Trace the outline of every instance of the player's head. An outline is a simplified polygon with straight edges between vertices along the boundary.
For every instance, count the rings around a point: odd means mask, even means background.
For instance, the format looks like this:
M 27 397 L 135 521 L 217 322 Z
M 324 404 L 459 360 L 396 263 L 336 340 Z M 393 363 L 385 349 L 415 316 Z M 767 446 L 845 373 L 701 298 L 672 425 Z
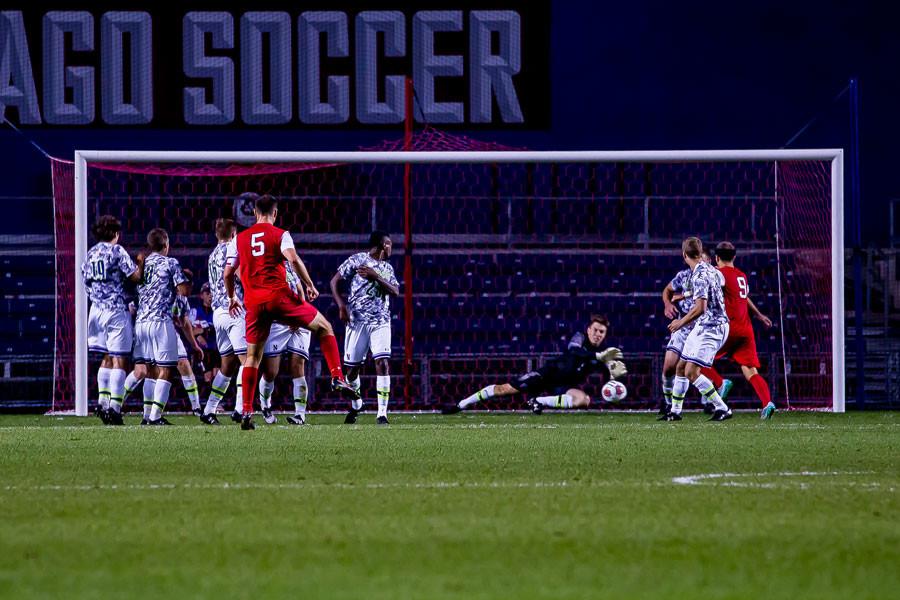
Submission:
M 111 215 L 103 215 L 98 218 L 93 227 L 93 235 L 98 242 L 102 242 L 117 243 L 119 237 L 122 229 L 121 222 L 115 217 Z
M 705 247 L 701 253 L 701 260 L 706 263 L 711 264 L 713 263 L 713 260 L 711 256 L 706 248 Z
M 392 241 L 388 233 L 380 230 L 376 230 L 371 233 L 369 240 L 369 247 L 376 255 L 380 254 L 383 259 L 387 259 L 391 256 L 392 248 Z
M 206 281 L 201 287 L 199 294 L 202 304 L 207 307 L 211 305 L 211 300 L 212 300 L 210 284 Z
M 215 222 L 215 230 L 216 238 L 220 243 L 230 241 L 234 236 L 236 232 L 236 226 L 234 220 L 227 218 L 218 218 Z
M 701 240 L 696 237 L 687 237 L 682 244 L 682 248 L 683 258 L 687 261 L 699 261 L 703 252 L 703 246 Z
M 161 228 L 153 228 L 147 235 L 147 243 L 150 250 L 159 254 L 166 255 L 169 249 L 169 238 L 167 232 Z
M 263 220 L 273 222 L 277 216 L 277 200 L 273 195 L 265 194 L 257 198 L 254 208 L 254 212 L 258 221 Z
M 597 314 L 592 314 L 586 331 L 589 342 L 593 345 L 596 346 L 600 345 L 606 337 L 609 329 L 609 321 L 605 316 Z
M 716 254 L 716 262 L 719 266 L 732 264 L 736 255 L 736 249 L 732 243 L 727 241 L 724 241 L 719 243 L 716 247 L 715 256 Z

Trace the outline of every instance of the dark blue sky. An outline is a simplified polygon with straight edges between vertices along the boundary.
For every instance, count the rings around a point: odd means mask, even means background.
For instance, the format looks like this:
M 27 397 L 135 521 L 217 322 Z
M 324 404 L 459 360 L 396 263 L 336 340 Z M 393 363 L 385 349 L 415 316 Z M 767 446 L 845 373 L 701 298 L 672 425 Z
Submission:
M 888 236 L 887 204 L 890 197 L 900 197 L 900 185 L 894 175 L 900 156 L 894 149 L 900 133 L 896 108 L 900 95 L 900 37 L 889 14 L 875 2 L 809 1 L 704 2 L 678 3 L 646 0 L 629 2 L 554 2 L 552 6 L 550 57 L 551 105 L 550 128 L 542 130 L 480 130 L 473 135 L 537 149 L 677 149 L 781 147 L 810 117 L 829 106 L 832 97 L 854 76 L 859 77 L 861 93 L 861 154 L 865 237 L 883 243 Z M 358 131 L 288 129 L 191 131 L 104 129 L 100 130 L 27 128 L 27 133 L 54 155 L 70 157 L 74 148 L 353 149 L 393 135 L 388 130 Z M 6 128 L 0 129 L 1 171 L 6 195 L 43 195 L 49 193 L 47 162 Z M 834 146 L 849 149 L 849 113 L 846 97 L 828 108 L 821 119 L 792 147 Z M 48 205 L 8 206 L 5 213 L 20 217 L 15 227 L 9 218 L 0 226 L 5 231 L 50 230 Z M 390 4 L 371 3 L 374 8 L 391 8 Z M 410 11 L 417 4 L 408 2 L 403 9 Z M 40 64 L 39 51 L 31 60 Z

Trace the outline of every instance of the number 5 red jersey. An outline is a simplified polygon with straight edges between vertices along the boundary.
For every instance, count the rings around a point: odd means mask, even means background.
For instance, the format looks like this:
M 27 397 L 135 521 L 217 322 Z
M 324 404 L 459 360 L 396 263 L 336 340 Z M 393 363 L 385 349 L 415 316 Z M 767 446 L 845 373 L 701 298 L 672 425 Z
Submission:
M 258 305 L 288 295 L 292 295 L 287 282 L 282 249 L 294 247 L 290 233 L 267 223 L 258 223 L 237 235 L 236 244 L 240 277 L 244 288 L 245 304 Z
M 719 269 L 725 280 L 724 292 L 725 308 L 730 321 L 730 328 L 732 333 L 736 331 L 752 331 L 748 308 L 749 286 L 748 279 L 745 273 L 734 267 L 725 266 Z

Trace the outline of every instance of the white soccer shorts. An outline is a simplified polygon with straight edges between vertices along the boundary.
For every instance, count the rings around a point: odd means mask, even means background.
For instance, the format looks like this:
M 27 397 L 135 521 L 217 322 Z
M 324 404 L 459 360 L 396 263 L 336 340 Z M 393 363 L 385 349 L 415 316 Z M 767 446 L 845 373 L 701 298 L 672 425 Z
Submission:
M 220 356 L 229 356 L 235 354 L 241 355 L 247 353 L 247 346 L 245 332 L 245 320 L 243 316 L 233 317 L 229 314 L 228 310 L 224 308 L 215 308 L 213 318 L 213 323 L 216 335 L 216 341 Z
M 730 325 L 726 323 L 721 325 L 710 327 L 705 327 L 699 324 L 694 327 L 685 342 L 681 354 L 682 360 L 706 367 L 711 367 L 718 352 L 728 337 Z
M 348 366 L 358 366 L 363 364 L 370 349 L 374 360 L 391 357 L 391 329 L 389 323 L 377 324 L 357 324 L 351 323 L 346 329 L 344 363 Z
M 691 323 L 688 327 L 684 327 L 673 333 L 671 335 L 666 347 L 666 351 L 671 351 L 681 356 L 686 340 L 695 327 L 695 323 Z
M 136 363 L 144 363 L 153 364 L 164 367 L 175 367 L 178 362 L 178 345 L 179 337 L 171 320 L 163 321 L 144 321 L 136 324 L 134 359 Z
M 189 358 L 189 355 L 185 347 L 182 337 L 176 333 L 177 341 L 178 356 L 179 360 Z
M 132 319 L 127 309 L 105 310 L 92 305 L 89 312 L 88 333 L 88 351 L 121 356 L 126 356 L 132 354 L 133 342 L 133 330 Z
M 280 355 L 287 352 L 288 353 L 296 354 L 304 358 L 309 359 L 309 347 L 311 334 L 309 330 L 302 328 L 298 328 L 295 332 L 289 327 L 280 323 L 273 323 L 264 350 L 264 356 L 269 357 Z

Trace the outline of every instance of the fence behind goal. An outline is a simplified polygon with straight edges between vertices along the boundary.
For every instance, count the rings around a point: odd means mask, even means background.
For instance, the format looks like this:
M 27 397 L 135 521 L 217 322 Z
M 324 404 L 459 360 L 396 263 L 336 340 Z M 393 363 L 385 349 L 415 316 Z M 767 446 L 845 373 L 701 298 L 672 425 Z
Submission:
M 709 246 L 726 239 L 738 246 L 737 264 L 750 278 L 751 297 L 776 325 L 768 331 L 756 327 L 759 354 L 777 402 L 796 408 L 832 407 L 832 305 L 831 164 L 828 160 L 719 162 L 497 162 L 414 163 L 406 174 L 404 163 L 353 162 L 256 164 L 87 163 L 87 228 L 102 214 L 113 214 L 124 222 L 123 245 L 134 254 L 143 247 L 147 231 L 160 225 L 170 233 L 172 255 L 195 273 L 195 293 L 206 279 L 206 258 L 216 244 L 213 229 L 216 217 L 235 217 L 235 198 L 244 191 L 275 194 L 280 200 L 278 224 L 292 232 L 301 255 L 322 295 L 315 305 L 344 333 L 327 286 L 338 265 L 352 253 L 364 250 L 369 233 L 376 228 L 390 232 L 395 243 L 392 261 L 403 291 L 412 290 L 411 312 L 402 297 L 392 302 L 394 409 L 431 410 L 491 383 L 502 382 L 533 369 L 565 347 L 566 339 L 585 326 L 591 313 L 607 314 L 612 324 L 607 343 L 623 348 L 630 373 L 625 379 L 630 395 L 618 408 L 650 408 L 658 402 L 661 362 L 667 336 L 660 292 L 683 265 L 679 242 L 688 235 L 697 235 Z M 71 164 L 54 164 L 58 251 L 55 411 L 74 408 L 74 269 L 74 220 L 73 170 Z M 327 391 L 327 373 L 314 339 L 310 372 L 311 410 L 342 410 L 345 403 Z M 431 131 L 418 134 L 412 147 L 419 149 L 499 150 L 503 148 Z M 755 406 L 750 387 L 739 380 L 732 396 L 736 407 Z M 290 379 L 283 375 L 276 388 L 276 408 L 290 408 Z M 365 396 L 374 400 L 374 369 L 369 365 L 362 380 Z M 520 408 L 521 397 L 486 404 L 487 408 Z M 592 377 L 585 390 L 597 398 L 599 380 Z M 181 389 L 169 408 L 187 407 Z M 404 352 L 409 352 L 408 381 L 404 380 Z M 404 211 L 404 191 L 410 192 L 409 212 Z M 403 234 L 409 218 L 412 245 Z M 739 378 L 737 369 L 725 366 L 724 371 Z M 89 398 L 97 397 L 91 375 Z M 405 335 L 407 319 L 411 321 L 411 338 Z M 403 273 L 408 256 L 412 271 Z

